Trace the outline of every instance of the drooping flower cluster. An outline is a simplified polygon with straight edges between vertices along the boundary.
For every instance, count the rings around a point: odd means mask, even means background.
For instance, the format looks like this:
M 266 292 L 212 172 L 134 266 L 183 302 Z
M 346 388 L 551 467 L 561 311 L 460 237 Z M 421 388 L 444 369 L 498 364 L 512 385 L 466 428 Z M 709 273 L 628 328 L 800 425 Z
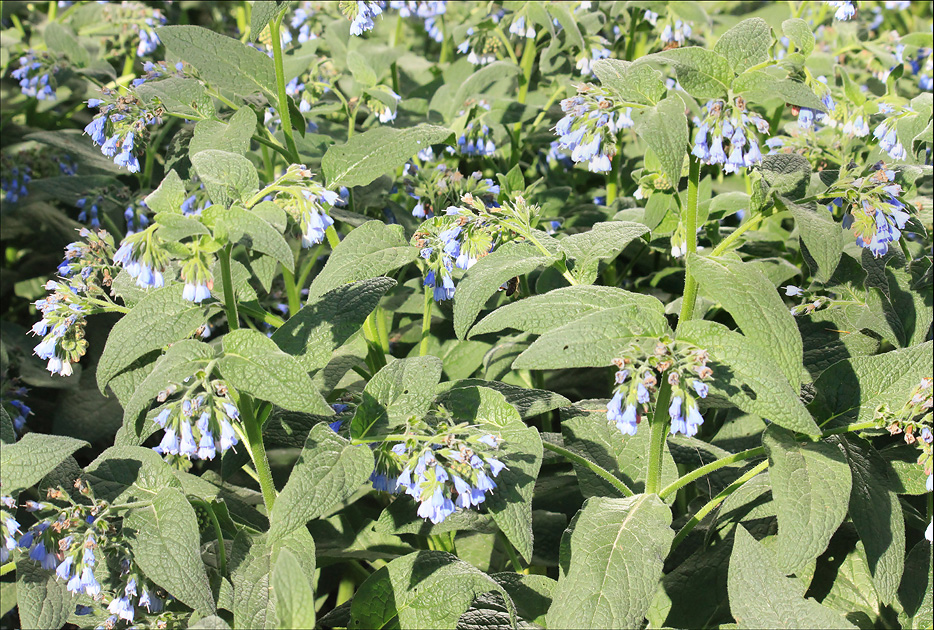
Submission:
M 902 64 L 914 75 L 918 77 L 918 87 L 923 91 L 930 92 L 934 87 L 934 80 L 932 80 L 932 73 L 934 73 L 934 56 L 931 48 L 919 48 L 913 57 L 906 57 L 904 53 L 907 47 L 903 44 L 898 44 L 895 48 L 894 53 L 897 63 Z
M 695 436 L 704 420 L 699 411 L 697 400 L 706 398 L 709 386 L 704 382 L 712 376 L 712 371 L 706 364 L 710 357 L 706 351 L 684 342 L 656 341 L 653 350 L 648 351 L 639 344 L 633 344 L 624 356 L 613 361 L 618 370 L 615 376 L 616 390 L 607 407 L 607 418 L 625 435 L 635 435 L 639 424 L 657 397 L 659 378 L 665 377 L 671 388 L 668 411 L 671 421 L 670 433 Z
M 857 245 L 869 249 L 876 258 L 886 254 L 890 243 L 896 243 L 901 237 L 901 233 L 910 218 L 909 207 L 900 198 L 902 187 L 895 182 L 895 171 L 880 166 L 866 177 L 843 177 L 824 194 L 831 200 L 827 207 L 832 214 L 836 208 L 842 208 L 845 213 L 842 224 L 845 229 L 853 229 Z
M 459 202 L 466 193 L 483 201 L 486 206 L 491 207 L 495 205 L 496 199 L 500 192 L 500 186 L 490 179 L 482 177 L 482 173 L 478 171 L 468 176 L 464 176 L 458 171 L 448 169 L 446 165 L 440 164 L 433 168 L 419 168 L 411 163 L 404 166 L 405 184 L 405 192 L 417 201 L 412 213 L 415 217 L 423 220 L 433 217 L 437 209 L 447 208 Z
M 389 4 L 392 9 L 397 10 L 402 18 L 414 16 L 424 20 L 424 27 L 430 38 L 439 43 L 443 42 L 444 36 L 440 21 L 438 16 L 445 14 L 447 9 L 447 0 L 392 0 Z
M 134 203 L 128 204 L 124 211 L 124 218 L 126 222 L 126 235 L 134 234 L 139 229 L 144 229 L 149 226 L 150 221 L 147 215 L 149 209 L 144 199 L 139 199 Z
M 393 444 L 385 442 L 375 450 L 376 460 L 375 470 L 371 475 L 371 481 L 375 489 L 395 493 L 406 493 L 419 503 L 417 515 L 438 525 L 458 508 L 467 509 L 480 505 L 497 486 L 494 480 L 507 466 L 493 455 L 500 447 L 501 439 L 498 435 L 480 430 L 464 423 L 453 425 L 443 421 L 433 428 L 422 422 L 406 431 L 407 440 Z
M 17 548 L 17 544 L 16 535 L 21 533 L 20 524 L 5 508 L 11 509 L 15 509 L 16 505 L 12 497 L 8 496 L 0 496 L 0 530 L 0 561 L 0 565 L 5 564 L 10 558 L 12 554 Z
M 125 269 L 130 276 L 136 280 L 136 285 L 142 288 L 159 288 L 165 286 L 165 279 L 163 273 L 169 261 L 169 256 L 165 249 L 164 244 L 157 231 L 158 226 L 154 223 L 142 231 L 128 235 L 114 255 L 113 262 Z
M 34 179 L 58 176 L 71 176 L 77 173 L 78 163 L 68 155 L 49 154 L 47 149 L 40 150 L 34 149 L 5 154 L 0 157 L 0 189 L 3 201 L 11 203 L 24 199 L 29 193 L 28 184 Z
M 820 98 L 827 112 L 823 112 L 812 108 L 792 106 L 792 113 L 797 115 L 798 124 L 799 128 L 806 130 L 811 130 L 816 128 L 815 122 L 824 124 L 830 119 L 830 115 L 835 111 L 836 105 L 829 88 L 827 84 L 827 78 L 824 76 L 818 76 L 816 81 L 808 83 Z
M 57 83 L 55 77 L 61 68 L 61 60 L 57 57 L 48 52 L 30 51 L 18 59 L 19 67 L 11 72 L 11 76 L 19 82 L 21 91 L 24 95 L 41 100 L 55 100 Z
M 28 396 L 29 390 L 21 384 L 18 378 L 7 379 L 4 375 L 0 398 L 2 399 L 4 409 L 10 416 L 13 426 L 14 432 L 18 434 L 22 433 L 25 427 L 28 416 L 33 415 L 31 408 L 22 401 Z
M 892 436 L 902 434 L 905 443 L 917 447 L 919 452 L 917 463 L 921 466 L 926 478 L 926 490 L 930 492 L 934 491 L 934 457 L 931 452 L 934 444 L 934 383 L 932 377 L 924 377 L 912 390 L 909 397 L 900 409 L 894 411 L 883 405 L 876 410 L 875 417 L 878 426 L 886 428 Z M 933 525 L 929 523 L 924 536 L 932 542 Z
M 152 110 L 146 108 L 139 99 L 131 94 L 121 95 L 106 88 L 102 92 L 103 99 L 94 98 L 88 101 L 89 108 L 99 108 L 100 112 L 84 129 L 95 144 L 101 146 L 101 151 L 105 156 L 114 158 L 114 163 L 125 168 L 134 173 L 140 171 L 140 164 L 136 155 L 138 147 L 136 143 L 145 142 L 148 126 L 161 123 L 161 117 L 164 113 L 163 107 L 158 106 Z
M 667 48 L 684 45 L 686 40 L 692 36 L 693 30 L 689 24 L 678 19 L 671 23 L 666 24 L 660 37 L 661 41 Z
M 370 110 L 377 115 L 379 122 L 385 124 L 396 120 L 398 105 L 401 101 L 401 96 L 386 86 L 377 86 L 367 91 L 368 96 L 366 103 Z
M 469 62 L 475 65 L 487 65 L 496 61 L 497 55 L 504 50 L 502 42 L 493 33 L 491 29 L 470 27 L 466 32 L 466 39 L 460 43 L 457 49 L 459 53 L 466 54 Z
M 152 419 L 164 432 L 161 442 L 153 450 L 163 455 L 179 456 L 191 460 L 212 460 L 218 453 L 222 454 L 239 442 L 238 433 L 234 426 L 239 426 L 239 411 L 230 397 L 226 383 L 220 379 L 212 379 L 210 374 L 199 372 L 180 383 L 170 383 L 158 396 L 159 411 Z
M 383 0 L 366 1 L 362 0 L 351 1 L 345 0 L 340 1 L 340 10 L 351 22 L 350 31 L 351 35 L 358 36 L 367 31 L 372 30 L 375 26 L 374 17 L 382 14 L 385 3 Z
M 143 65 L 145 74 L 133 80 L 132 85 L 134 88 L 154 80 L 172 77 L 185 78 L 184 65 L 182 62 L 176 62 L 174 67 L 170 67 L 166 62 L 162 61 L 152 62 L 147 60 Z
M 566 116 L 559 120 L 554 129 L 559 138 L 560 147 L 571 151 L 571 159 L 576 163 L 587 161 L 590 172 L 607 172 L 611 170 L 611 161 L 617 150 L 617 134 L 623 129 L 632 127 L 631 109 L 615 102 L 605 89 L 588 83 L 578 86 L 578 95 L 562 100 L 561 107 Z
M 523 15 L 517 15 L 512 21 L 507 32 L 517 37 L 522 38 L 534 39 L 536 35 L 536 31 L 530 23 L 526 24 L 526 17 Z
M 589 77 L 593 75 L 593 62 L 602 59 L 610 58 L 611 51 L 600 43 L 598 44 L 589 46 L 589 54 L 584 50 L 578 58 L 575 65 L 581 76 Z
M 873 135 L 879 142 L 880 147 L 888 154 L 891 159 L 898 161 L 904 160 L 908 154 L 897 134 L 898 121 L 908 116 L 917 115 L 910 107 L 903 107 L 898 110 L 885 103 L 881 103 L 879 107 L 880 114 L 892 114 L 877 125 L 873 131 Z
M 493 140 L 488 126 L 477 121 L 471 121 L 466 127 L 463 134 L 458 137 L 456 147 L 459 154 L 466 155 L 475 155 L 489 157 L 494 156 L 496 149 L 496 145 Z
M 836 9 L 834 16 L 835 19 L 839 21 L 848 21 L 855 17 L 857 10 L 856 2 L 848 0 L 825 0 L 825 3 L 831 7 Z
M 303 165 L 292 164 L 284 175 L 278 179 L 275 186 L 278 191 L 274 201 L 286 211 L 299 226 L 302 234 L 302 246 L 307 248 L 322 242 L 325 237 L 326 230 L 334 224 L 333 220 L 325 211 L 326 206 L 340 205 L 340 196 L 337 192 L 328 190 L 320 184 L 312 180 L 312 173 Z
M 157 9 L 152 9 L 152 16 L 144 18 L 143 23 L 136 25 L 139 35 L 139 42 L 136 52 L 137 57 L 142 57 L 154 53 L 161 42 L 154 29 L 165 24 L 166 20 L 165 16 Z
M 85 336 L 86 315 L 98 312 L 102 299 L 108 299 L 104 288 L 109 287 L 115 270 L 110 261 L 114 251 L 113 239 L 104 231 L 92 232 L 83 227 L 79 234 L 86 242 L 79 241 L 69 244 L 65 250 L 65 258 L 58 268 L 60 280 L 49 280 L 45 286 L 52 294 L 34 303 L 43 316 L 31 329 L 32 334 L 42 337 L 42 341 L 33 348 L 37 356 L 48 361 L 47 367 L 50 372 L 69 377 L 73 372 L 72 364 L 77 363 L 85 353 L 88 345 Z
M 758 114 L 747 109 L 745 101 L 737 96 L 732 107 L 722 100 L 710 100 L 706 106 L 707 114 L 703 120 L 695 118 L 694 122 L 697 127 L 692 154 L 704 163 L 711 165 L 722 164 L 726 173 L 732 173 L 761 162 L 762 156 L 756 133 L 769 134 L 769 123 Z M 729 155 L 724 144 L 729 142 Z

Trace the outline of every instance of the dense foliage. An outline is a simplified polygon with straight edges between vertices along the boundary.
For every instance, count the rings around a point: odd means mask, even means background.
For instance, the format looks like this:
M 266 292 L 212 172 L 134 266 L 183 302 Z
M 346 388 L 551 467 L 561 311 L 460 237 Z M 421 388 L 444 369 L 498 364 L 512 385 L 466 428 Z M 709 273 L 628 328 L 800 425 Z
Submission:
M 931 628 L 932 622 L 932 64 L 932 10 L 929 2 L 126 2 L 2 2 L 2 305 L 0 359 L 0 625 L 14 627 L 626 628 L 681 627 Z

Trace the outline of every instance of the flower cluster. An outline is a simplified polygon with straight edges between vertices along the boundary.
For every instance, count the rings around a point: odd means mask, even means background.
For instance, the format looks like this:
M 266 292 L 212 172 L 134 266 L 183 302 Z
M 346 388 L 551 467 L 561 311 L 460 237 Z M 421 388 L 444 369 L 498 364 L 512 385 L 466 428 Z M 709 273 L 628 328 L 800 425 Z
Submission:
M 443 42 L 444 34 L 438 17 L 446 13 L 447 7 L 447 0 L 392 0 L 389 4 L 392 9 L 397 10 L 402 18 L 414 16 L 424 20 L 424 27 L 430 38 L 439 43 Z
M 375 27 L 374 17 L 382 14 L 385 2 L 381 0 L 369 1 L 360 0 L 352 1 L 343 0 L 340 4 L 340 10 L 347 18 L 351 20 L 350 33 L 355 36 L 359 36 L 364 32 L 371 30 Z
M 384 86 L 378 86 L 367 92 L 371 96 L 366 99 L 366 104 L 373 113 L 377 115 L 379 122 L 384 124 L 394 121 L 396 118 L 398 105 L 401 100 L 401 96 L 388 87 Z
M 41 100 L 56 100 L 56 86 L 55 75 L 61 69 L 60 60 L 47 52 L 39 52 L 31 50 L 19 58 L 19 67 L 11 72 L 11 76 L 19 82 L 21 91 L 24 95 Z
M 156 230 L 158 226 L 154 224 L 144 230 L 128 235 L 114 254 L 113 263 L 124 268 L 130 276 L 136 280 L 136 285 L 142 288 L 159 288 L 165 286 L 165 279 L 163 273 L 169 261 L 169 256 L 163 247 L 163 243 Z
M 755 112 L 747 110 L 745 101 L 738 96 L 731 108 L 723 100 L 710 100 L 706 106 L 707 114 L 703 120 L 695 118 L 694 122 L 697 127 L 692 154 L 704 163 L 711 165 L 722 164 L 726 173 L 738 172 L 742 168 L 753 166 L 762 160 L 762 155 L 755 132 L 769 134 L 769 123 Z M 724 145 L 725 141 L 729 143 L 729 155 Z
M 503 51 L 503 44 L 489 29 L 477 29 L 471 27 L 466 30 L 467 39 L 460 43 L 457 49 L 461 54 L 467 54 L 468 61 L 475 65 L 486 65 L 496 61 L 498 54 Z
M 218 453 L 222 454 L 239 442 L 238 433 L 234 427 L 239 424 L 239 410 L 230 398 L 227 385 L 223 380 L 210 378 L 210 374 L 199 372 L 180 383 L 171 383 L 157 396 L 157 402 L 161 405 L 153 420 L 164 432 L 161 443 L 152 449 L 161 454 L 177 456 L 192 460 L 212 460 Z
M 133 80 L 132 85 L 134 88 L 150 81 L 171 77 L 172 76 L 180 78 L 185 78 L 184 65 L 182 62 L 178 62 L 171 68 L 163 61 L 158 61 L 154 63 L 150 61 L 146 61 L 143 65 L 145 74 Z
M 559 120 L 554 129 L 559 138 L 560 147 L 571 151 L 571 159 L 576 163 L 586 161 L 591 172 L 607 172 L 611 170 L 611 161 L 617 150 L 617 134 L 623 129 L 632 127 L 631 108 L 615 103 L 605 89 L 589 84 L 578 85 L 578 95 L 562 100 L 561 107 L 566 116 Z
M 660 37 L 663 44 L 668 48 L 678 46 L 683 46 L 686 40 L 691 37 L 693 32 L 690 25 L 679 19 L 672 24 L 668 22 L 665 26 Z
M 456 147 L 458 152 L 463 155 L 473 155 L 489 157 L 494 156 L 496 149 L 496 145 L 492 139 L 489 127 L 485 124 L 480 123 L 476 121 L 471 121 L 466 127 L 464 131 L 457 139 Z
M 469 176 L 464 176 L 458 171 L 448 169 L 446 165 L 440 164 L 434 168 L 419 168 L 412 164 L 407 164 L 404 168 L 406 193 L 417 201 L 412 213 L 415 218 L 424 219 L 433 217 L 437 209 L 446 208 L 456 204 L 466 193 L 482 200 L 487 207 L 495 206 L 497 196 L 500 192 L 500 186 L 494 183 L 492 179 L 482 177 L 482 173 L 478 171 Z
M 419 503 L 417 515 L 438 525 L 458 508 L 468 509 L 480 505 L 497 486 L 494 480 L 506 466 L 491 453 L 500 448 L 501 438 L 495 434 L 482 432 L 465 424 L 450 425 L 442 421 L 434 430 L 423 423 L 417 428 L 410 427 L 406 434 L 407 439 L 394 444 L 386 442 L 376 449 L 376 467 L 370 478 L 375 489 L 395 493 L 405 492 Z
M 695 436 L 704 420 L 699 411 L 697 400 L 707 398 L 708 386 L 704 381 L 712 377 L 712 370 L 706 365 L 709 358 L 708 353 L 704 350 L 682 342 L 658 341 L 651 352 L 634 343 L 624 357 L 615 359 L 613 363 L 618 369 L 615 376 L 616 390 L 607 407 L 607 418 L 625 435 L 636 435 L 637 426 L 648 411 L 652 401 L 656 396 L 660 377 L 667 375 L 667 381 L 672 389 L 668 411 L 671 421 L 670 433 Z
M 609 58 L 611 54 L 610 50 L 604 46 L 599 44 L 589 46 L 590 54 L 583 52 L 576 62 L 576 69 L 580 72 L 581 76 L 589 76 L 593 75 L 593 62 L 602 59 Z
M 24 386 L 19 383 L 19 379 L 15 378 L 8 380 L 4 376 L 4 382 L 2 388 L 2 398 L 4 409 L 10 416 L 13 426 L 15 432 L 21 434 L 26 424 L 28 416 L 33 414 L 32 409 L 21 400 L 28 396 L 29 390 Z
M 523 15 L 519 15 L 513 19 L 508 29 L 509 33 L 517 37 L 522 38 L 534 39 L 536 35 L 536 31 L 531 24 L 532 23 L 526 24 L 526 17 Z
M 909 207 L 900 198 L 902 187 L 895 182 L 895 172 L 881 166 L 866 177 L 841 177 L 839 181 L 824 194 L 833 200 L 826 206 L 832 214 L 836 208 L 842 208 L 845 213 L 842 224 L 845 229 L 853 229 L 857 245 L 869 249 L 876 258 L 886 254 L 890 243 L 897 242 L 901 237 L 901 233 L 911 216 L 908 211 Z
M 312 173 L 303 165 L 292 164 L 276 183 L 277 193 L 275 202 L 287 212 L 299 226 L 302 234 L 302 246 L 307 248 L 322 242 L 325 237 L 326 230 L 334 224 L 333 220 L 325 211 L 325 207 L 340 205 L 341 199 L 339 193 L 328 190 L 318 183 L 312 180 Z
M 827 85 L 827 80 L 825 76 L 818 76 L 816 81 L 809 83 L 821 100 L 826 109 L 826 113 L 812 108 L 800 107 L 795 106 L 791 108 L 793 114 L 797 115 L 798 124 L 799 128 L 807 130 L 815 129 L 815 121 L 819 123 L 824 124 L 831 119 L 828 113 L 832 114 L 836 108 L 835 102 Z
M 65 258 L 58 268 L 60 281 L 51 280 L 44 286 L 51 294 L 35 303 L 43 317 L 32 326 L 31 333 L 44 338 L 34 349 L 36 355 L 48 362 L 47 367 L 50 372 L 69 377 L 73 372 L 72 363 L 77 363 L 86 352 L 87 346 L 85 335 L 86 316 L 94 312 L 102 304 L 100 298 L 107 298 L 102 288 L 110 285 L 114 269 L 110 263 L 114 249 L 112 238 L 104 231 L 92 232 L 83 227 L 79 235 L 87 240 L 70 243 L 65 250 Z
M 149 209 L 147 205 L 143 199 L 139 199 L 136 203 L 132 203 L 127 206 L 124 211 L 124 218 L 126 222 L 126 235 L 134 234 L 139 229 L 144 229 L 148 227 L 150 223 L 147 213 Z
M 139 42 L 136 52 L 137 57 L 142 57 L 154 53 L 157 49 L 161 42 L 154 29 L 165 24 L 166 20 L 165 16 L 157 9 L 152 9 L 153 15 L 144 19 L 142 24 L 137 25 L 139 36 Z
M 839 21 L 848 21 L 855 17 L 857 10 L 856 2 L 848 0 L 825 0 L 825 3 L 831 7 L 836 9 L 834 18 Z
M 23 200 L 29 193 L 28 184 L 34 179 L 59 175 L 72 176 L 77 173 L 78 164 L 74 159 L 67 155 L 48 154 L 47 150 L 25 150 L 10 154 L 4 154 L 0 160 L 0 186 L 3 201 L 11 203 Z
M 91 138 L 94 143 L 101 146 L 101 152 L 107 157 L 113 157 L 115 165 L 122 166 L 134 173 L 140 171 L 140 164 L 136 155 L 137 143 L 145 138 L 148 126 L 161 123 L 161 116 L 165 113 L 160 105 L 151 111 L 143 106 L 140 100 L 131 94 L 119 95 L 112 90 L 105 88 L 102 95 L 103 99 L 94 98 L 88 101 L 89 108 L 98 108 L 100 111 L 84 130 Z
M 915 113 L 910 107 L 904 107 L 898 112 L 888 104 L 882 103 L 879 108 L 880 113 L 893 115 L 885 119 L 877 125 L 873 131 L 873 135 L 879 142 L 880 147 L 888 154 L 890 158 L 897 161 L 904 160 L 907 156 L 907 151 L 898 137 L 897 132 L 897 124 L 899 120 Z

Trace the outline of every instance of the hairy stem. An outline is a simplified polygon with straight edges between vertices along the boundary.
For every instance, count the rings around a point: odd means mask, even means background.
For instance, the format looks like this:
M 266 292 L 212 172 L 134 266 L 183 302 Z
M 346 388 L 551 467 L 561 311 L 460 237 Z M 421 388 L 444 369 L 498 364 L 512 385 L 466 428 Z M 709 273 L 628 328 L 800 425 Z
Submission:
M 667 380 L 666 375 L 662 375 L 663 383 L 659 390 L 654 413 L 650 423 L 651 430 L 646 488 L 646 494 L 658 493 L 661 487 L 661 473 L 664 451 L 669 425 L 669 420 L 667 410 L 671 392 L 671 387 Z
M 281 12 L 269 25 L 273 50 L 276 75 L 279 114 L 291 161 L 297 164 L 300 160 L 294 140 L 285 82 L 280 34 L 280 26 L 286 12 Z
M 664 498 L 676 492 L 683 487 L 699 478 L 726 466 L 749 459 L 762 456 L 766 453 L 764 447 L 757 447 L 716 460 L 684 475 L 661 490 L 658 494 L 660 498 Z
M 426 285 L 424 288 L 424 300 L 421 336 L 419 348 L 419 356 L 424 356 L 428 354 L 428 349 L 430 334 L 431 318 L 431 314 L 433 306 L 433 300 L 432 293 Z
M 273 481 L 263 441 L 262 430 L 259 419 L 255 416 L 252 401 L 249 395 L 241 393 L 238 407 L 246 431 L 246 435 L 250 448 L 250 453 L 253 460 L 267 513 L 267 515 L 271 515 L 277 493 Z
M 543 440 L 543 447 L 563 457 L 569 461 L 582 465 L 610 483 L 627 497 L 634 496 L 634 493 L 627 485 L 601 466 L 562 447 Z
M 691 253 L 697 252 L 697 215 L 700 162 L 692 158 L 690 162 L 687 206 L 684 213 L 685 239 L 685 261 Z M 689 267 L 685 270 L 685 284 L 678 324 L 690 320 L 693 316 L 697 290 L 697 283 Z
M 226 247 L 219 251 L 219 258 L 221 266 L 222 278 L 223 283 L 225 308 L 227 315 L 229 328 L 232 330 L 239 328 L 239 319 L 236 300 L 232 283 L 230 259 L 231 256 L 232 244 L 228 244 Z

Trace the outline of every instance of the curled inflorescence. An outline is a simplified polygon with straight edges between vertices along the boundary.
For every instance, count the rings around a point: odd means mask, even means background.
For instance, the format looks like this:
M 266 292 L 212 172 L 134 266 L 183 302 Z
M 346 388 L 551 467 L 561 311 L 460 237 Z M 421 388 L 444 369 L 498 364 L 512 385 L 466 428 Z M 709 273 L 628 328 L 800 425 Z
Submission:
M 578 95 L 561 101 L 561 108 L 566 115 L 559 120 L 554 129 L 559 138 L 560 147 L 571 151 L 571 158 L 575 163 L 588 161 L 588 169 L 593 172 L 607 172 L 611 170 L 611 161 L 617 151 L 617 134 L 623 129 L 633 127 L 632 108 L 623 106 L 615 102 L 605 89 L 589 84 L 578 85 Z

